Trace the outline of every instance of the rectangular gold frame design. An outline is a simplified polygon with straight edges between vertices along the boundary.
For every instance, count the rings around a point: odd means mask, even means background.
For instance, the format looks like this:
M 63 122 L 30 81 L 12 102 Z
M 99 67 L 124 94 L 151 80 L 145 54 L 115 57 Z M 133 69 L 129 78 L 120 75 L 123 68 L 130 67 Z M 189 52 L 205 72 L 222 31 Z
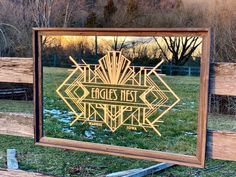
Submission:
M 91 152 L 114 155 L 140 159 L 171 163 L 195 167 L 204 167 L 205 157 L 206 135 L 208 100 L 208 88 L 210 57 L 210 30 L 206 28 L 137 28 L 33 28 L 33 46 L 34 68 L 34 132 L 35 144 L 38 145 L 49 146 Z M 200 75 L 200 96 L 198 114 L 197 144 L 196 156 L 185 155 L 173 153 L 156 151 L 150 150 L 138 149 L 113 145 L 109 145 L 71 140 L 56 138 L 43 137 L 43 131 L 42 92 L 42 70 L 41 47 L 40 39 L 42 35 L 101 35 L 105 36 L 112 35 L 126 36 L 124 35 L 137 36 L 187 36 L 198 36 L 202 37 L 202 53 Z

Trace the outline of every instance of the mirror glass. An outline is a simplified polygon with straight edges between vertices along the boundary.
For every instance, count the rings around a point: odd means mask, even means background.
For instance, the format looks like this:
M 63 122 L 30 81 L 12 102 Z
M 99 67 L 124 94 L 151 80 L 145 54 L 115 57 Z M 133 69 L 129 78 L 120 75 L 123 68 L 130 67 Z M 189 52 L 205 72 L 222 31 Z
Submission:
M 196 155 L 197 137 L 197 126 L 199 103 L 200 70 L 202 47 L 202 38 L 198 36 L 70 36 L 41 36 L 43 75 L 42 83 L 43 89 L 43 132 L 44 136 L 120 146 L 190 155 Z

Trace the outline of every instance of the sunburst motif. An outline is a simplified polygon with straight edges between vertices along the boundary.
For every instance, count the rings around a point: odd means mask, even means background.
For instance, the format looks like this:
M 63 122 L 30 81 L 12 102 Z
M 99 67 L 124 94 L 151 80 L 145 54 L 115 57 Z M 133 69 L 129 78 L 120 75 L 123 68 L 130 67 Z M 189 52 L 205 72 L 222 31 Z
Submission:
M 99 60 L 99 66 L 95 71 L 102 81 L 107 84 L 117 84 L 122 85 L 126 83 L 127 81 L 133 74 L 134 73 L 132 69 L 130 69 L 130 64 L 131 62 L 120 53 L 122 52 L 114 51 L 109 51 L 104 57 Z

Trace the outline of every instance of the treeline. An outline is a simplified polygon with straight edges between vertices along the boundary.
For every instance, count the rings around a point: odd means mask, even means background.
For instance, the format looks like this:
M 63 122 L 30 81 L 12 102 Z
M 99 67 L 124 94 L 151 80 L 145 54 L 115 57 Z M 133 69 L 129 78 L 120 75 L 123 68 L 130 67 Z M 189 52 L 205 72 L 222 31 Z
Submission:
M 214 60 L 219 61 L 233 62 L 236 61 L 236 30 L 234 9 L 230 5 L 223 2 L 218 4 L 211 10 L 202 4 L 198 3 L 192 3 L 192 5 L 187 5 L 180 0 L 93 0 L 0 0 L 0 56 L 21 56 L 28 57 L 32 56 L 31 44 L 32 28 L 35 27 L 211 27 L 214 35 L 212 43 L 213 55 Z

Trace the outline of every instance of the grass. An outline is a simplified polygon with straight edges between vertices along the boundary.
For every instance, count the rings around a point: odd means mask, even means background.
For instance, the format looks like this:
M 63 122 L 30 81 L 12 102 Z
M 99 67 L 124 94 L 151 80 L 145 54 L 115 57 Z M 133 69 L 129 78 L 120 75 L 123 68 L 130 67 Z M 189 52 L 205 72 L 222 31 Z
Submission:
M 101 127 L 91 126 L 87 124 L 83 124 L 80 122 L 75 123 L 73 127 L 68 124 L 72 121 L 60 121 L 69 116 L 67 115 L 54 115 L 50 113 L 44 113 L 44 130 L 45 136 L 51 137 L 64 138 L 99 143 L 116 145 L 129 147 L 164 151 L 169 152 L 173 152 L 191 155 L 194 155 L 196 150 L 197 113 L 198 105 L 199 77 L 193 77 L 179 76 L 175 77 L 167 76 L 163 78 L 167 83 L 175 92 L 179 96 L 181 100 L 172 110 L 163 117 L 164 123 L 159 124 L 158 130 L 161 132 L 162 136 L 160 137 L 151 129 L 146 132 L 141 129 L 134 131 L 128 130 L 124 127 L 119 128 L 115 133 L 112 133 L 105 125 Z M 62 114 L 70 111 L 60 97 L 54 92 L 67 76 L 67 69 L 61 68 L 52 68 L 44 67 L 43 86 L 44 109 L 49 110 L 55 109 L 60 110 Z M 93 135 L 89 137 L 86 136 L 86 132 Z M 174 98 L 170 96 L 170 100 Z M 160 112 L 156 113 L 160 115 Z
M 29 113 L 33 113 L 33 101 L 26 101 L 12 100 L 8 100 L 0 99 L 0 111 L 3 112 L 18 112 Z
M 114 172 L 136 168 L 144 168 L 156 164 L 156 163 L 148 161 L 125 158 L 98 154 L 67 150 L 55 148 L 36 146 L 33 143 L 33 139 L 27 138 L 17 137 L 13 136 L 1 135 L 0 138 L 0 168 L 6 168 L 6 149 L 11 148 L 15 148 L 17 151 L 17 158 L 19 162 L 20 169 L 28 171 L 39 172 L 46 174 L 59 176 L 72 177 L 100 176 Z M 216 160 L 206 160 L 206 169 L 200 169 L 181 166 L 175 166 L 168 169 L 162 172 L 155 174 L 149 176 L 156 177 L 194 177 L 198 176 L 205 177 L 223 177 L 221 176 L 230 177 L 234 177 L 236 173 L 236 162 L 231 162 Z
M 209 114 L 208 117 L 208 128 L 212 130 L 216 130 L 229 131 L 236 131 L 236 116 L 234 115 L 221 115 L 213 114 Z
M 40 172 L 52 175 L 63 176 L 94 176 L 101 175 L 115 171 L 118 171 L 122 169 L 135 168 L 142 166 L 145 167 L 153 164 L 153 162 L 132 159 L 127 161 L 127 159 L 116 157 L 83 152 L 66 150 L 54 148 L 35 146 L 32 140 L 34 139 L 9 136 L 0 135 L 0 144 L 1 154 L 4 155 L 7 148 L 15 148 L 17 151 L 17 158 L 19 162 L 19 165 L 22 170 L 27 170 L 36 172 Z M 6 156 L 2 156 L 0 159 L 0 167 L 6 168 Z

